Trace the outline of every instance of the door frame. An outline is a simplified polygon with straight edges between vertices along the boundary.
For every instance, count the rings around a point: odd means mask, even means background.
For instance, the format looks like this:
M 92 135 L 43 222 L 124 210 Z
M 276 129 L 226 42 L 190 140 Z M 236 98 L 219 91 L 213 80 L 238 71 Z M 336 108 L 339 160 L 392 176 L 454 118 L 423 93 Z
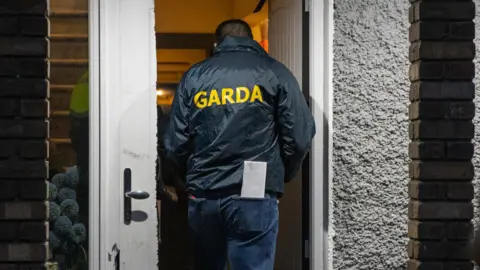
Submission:
M 100 178 L 101 171 L 100 156 L 100 126 L 101 122 L 100 115 L 100 60 L 100 35 L 101 31 L 100 27 L 100 14 L 101 6 L 103 1 L 99 0 L 88 0 L 88 30 L 89 64 L 89 147 L 90 154 L 89 157 L 89 226 L 88 237 L 89 241 L 88 254 L 88 264 L 90 270 L 98 270 L 102 269 L 101 260 L 101 249 L 102 237 L 105 233 L 101 225 L 101 186 Z M 98 232 L 97 235 L 89 232 Z
M 304 64 L 308 71 L 308 85 L 311 109 L 316 122 L 317 134 L 313 140 L 312 147 L 309 157 L 309 191 L 309 215 L 308 248 L 305 252 L 310 257 L 310 270 L 332 269 L 331 251 L 334 242 L 329 238 L 331 230 L 331 210 L 332 156 L 333 128 L 332 124 L 333 86 L 332 80 L 333 76 L 333 0 L 305 0 L 305 10 L 309 13 L 308 46 L 308 66 Z M 102 248 L 106 243 L 107 227 L 101 221 L 100 215 L 105 214 L 101 209 L 106 205 L 106 199 L 101 197 L 102 191 L 105 187 L 100 180 L 104 174 L 104 164 L 100 164 L 100 155 L 106 150 L 101 142 L 106 139 L 101 132 L 101 124 L 106 115 L 100 109 L 101 94 L 100 89 L 104 89 L 105 80 L 100 81 L 100 74 L 106 74 L 107 70 L 102 64 L 106 50 L 105 45 L 100 42 L 102 34 L 108 37 L 106 21 L 99 18 L 108 18 L 107 12 L 113 10 L 105 7 L 110 1 L 94 0 L 89 0 L 89 26 L 90 122 L 90 177 L 89 210 L 90 218 L 89 225 L 90 231 L 96 231 L 100 234 L 89 233 L 89 270 L 106 270 L 107 254 Z M 110 227 L 108 233 L 112 233 Z
M 311 270 L 333 269 L 332 258 L 333 241 L 330 236 L 332 231 L 331 220 L 332 211 L 331 190 L 332 181 L 333 125 L 333 33 L 334 29 L 333 6 L 333 0 L 305 0 L 305 15 L 304 22 L 308 22 L 308 37 L 304 39 L 309 43 L 303 47 L 308 49 L 308 60 L 303 66 L 308 69 L 308 81 L 304 84 L 308 89 L 310 105 L 316 124 L 317 133 L 313 140 L 307 167 L 310 167 L 308 180 L 309 214 L 307 218 L 309 225 L 308 237 L 309 241 L 306 253 L 308 257 Z

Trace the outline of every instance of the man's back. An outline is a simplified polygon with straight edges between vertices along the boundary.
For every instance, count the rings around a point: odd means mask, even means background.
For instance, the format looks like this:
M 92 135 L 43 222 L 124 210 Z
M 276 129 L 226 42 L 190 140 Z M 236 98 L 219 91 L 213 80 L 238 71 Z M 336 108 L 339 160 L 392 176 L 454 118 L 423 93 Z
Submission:
M 214 49 L 214 56 L 192 67 L 182 78 L 172 105 L 171 117 L 164 139 L 166 153 L 178 166 L 181 173 L 186 172 L 189 198 L 188 209 L 189 228 L 192 236 L 195 259 L 195 269 L 216 270 L 226 269 L 228 259 L 232 269 L 273 270 L 276 240 L 278 229 L 278 199 L 283 191 L 283 185 L 294 177 L 310 147 L 311 140 L 315 133 L 314 121 L 296 80 L 289 70 L 269 56 L 253 39 L 251 28 L 245 21 L 234 19 L 222 22 L 215 31 L 216 40 L 220 45 Z M 243 179 L 245 161 L 265 162 L 267 166 L 266 186 L 262 197 L 260 193 L 253 198 L 241 191 L 244 180 L 251 182 L 262 181 L 262 175 L 254 176 L 250 179 Z
M 241 37 L 227 37 L 215 51 L 214 56 L 194 66 L 185 75 L 178 90 L 177 98 L 182 98 L 186 104 L 183 113 L 179 107 L 171 109 L 173 114 L 187 114 L 186 123 L 177 123 L 188 128 L 184 134 L 188 139 L 189 154 L 187 168 L 187 187 L 192 190 L 215 191 L 230 189 L 237 192 L 241 187 L 244 162 L 248 160 L 267 162 L 267 191 L 282 193 L 285 175 L 282 134 L 282 125 L 291 123 L 281 123 L 285 116 L 281 114 L 280 102 L 284 102 L 290 122 L 296 119 L 297 128 L 306 133 L 302 138 L 292 138 L 287 140 L 300 140 L 307 152 L 311 138 L 314 132 L 314 124 L 297 83 L 290 71 L 271 57 L 253 40 Z M 290 100 L 285 100 L 282 95 L 295 96 Z M 299 109 L 291 102 L 302 103 Z M 167 148 L 169 139 L 167 135 L 166 140 Z

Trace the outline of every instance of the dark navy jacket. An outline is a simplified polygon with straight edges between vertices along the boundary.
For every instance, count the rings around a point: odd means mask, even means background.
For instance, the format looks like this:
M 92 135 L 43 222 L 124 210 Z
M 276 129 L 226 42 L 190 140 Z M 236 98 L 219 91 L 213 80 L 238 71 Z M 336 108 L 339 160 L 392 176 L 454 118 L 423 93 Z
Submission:
M 227 37 L 215 50 L 213 56 L 195 65 L 184 74 L 176 92 L 171 111 L 171 117 L 164 138 L 165 149 L 169 158 L 173 159 L 178 166 L 180 171 L 186 174 L 187 188 L 191 191 L 220 193 L 224 190 L 235 190 L 240 191 L 242 182 L 244 161 L 260 161 L 267 162 L 267 174 L 266 191 L 283 193 L 284 184 L 293 178 L 310 148 L 312 139 L 315 134 L 315 124 L 305 99 L 293 74 L 282 64 L 270 57 L 256 41 L 241 37 Z

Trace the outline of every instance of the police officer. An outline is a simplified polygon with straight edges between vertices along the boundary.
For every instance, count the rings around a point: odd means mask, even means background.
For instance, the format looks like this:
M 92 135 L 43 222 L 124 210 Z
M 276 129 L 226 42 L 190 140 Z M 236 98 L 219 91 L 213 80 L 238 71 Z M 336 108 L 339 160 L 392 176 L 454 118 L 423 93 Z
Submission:
M 249 25 L 241 20 L 229 20 L 220 24 L 215 32 L 217 43 L 213 56 L 195 65 L 185 73 L 176 92 L 172 107 L 170 121 L 164 137 L 167 155 L 174 160 L 180 171 L 186 173 L 187 190 L 189 195 L 189 226 L 193 237 L 196 270 L 224 270 L 228 259 L 232 270 L 273 270 L 278 223 L 278 199 L 284 191 L 284 183 L 291 181 L 309 150 L 315 131 L 314 120 L 295 78 L 286 67 L 269 56 L 253 38 Z M 262 166 L 266 164 L 266 174 L 257 173 L 244 180 L 244 175 L 247 161 L 256 161 L 256 168 L 260 173 Z M 265 183 L 264 194 L 260 195 L 246 192 L 253 182 L 253 186 Z

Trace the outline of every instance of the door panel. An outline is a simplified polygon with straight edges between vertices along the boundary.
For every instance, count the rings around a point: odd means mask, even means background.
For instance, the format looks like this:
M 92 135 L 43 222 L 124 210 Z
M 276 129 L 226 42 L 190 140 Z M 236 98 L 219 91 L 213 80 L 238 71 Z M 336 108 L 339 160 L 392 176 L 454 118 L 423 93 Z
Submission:
M 297 79 L 300 85 L 302 85 L 302 0 L 269 0 L 269 54 L 284 64 L 290 69 Z M 302 236 L 302 176 L 300 171 L 295 177 L 292 182 L 286 184 L 284 195 L 279 205 L 279 233 L 277 243 L 275 270 L 298 270 L 302 269 L 302 247 L 303 243 Z
M 100 182 L 100 197 L 101 213 L 100 217 L 101 235 L 100 259 L 103 261 L 101 270 L 110 269 L 114 270 L 157 269 L 157 226 L 155 168 L 157 139 L 156 134 L 156 67 L 154 21 L 154 0 L 101 0 L 100 5 L 100 101 Z M 132 195 L 129 199 L 124 194 L 129 191 L 140 191 L 136 195 L 149 194 L 148 198 Z M 125 187 L 126 180 L 130 180 L 129 187 Z M 125 219 L 125 213 L 131 219 L 130 221 Z

